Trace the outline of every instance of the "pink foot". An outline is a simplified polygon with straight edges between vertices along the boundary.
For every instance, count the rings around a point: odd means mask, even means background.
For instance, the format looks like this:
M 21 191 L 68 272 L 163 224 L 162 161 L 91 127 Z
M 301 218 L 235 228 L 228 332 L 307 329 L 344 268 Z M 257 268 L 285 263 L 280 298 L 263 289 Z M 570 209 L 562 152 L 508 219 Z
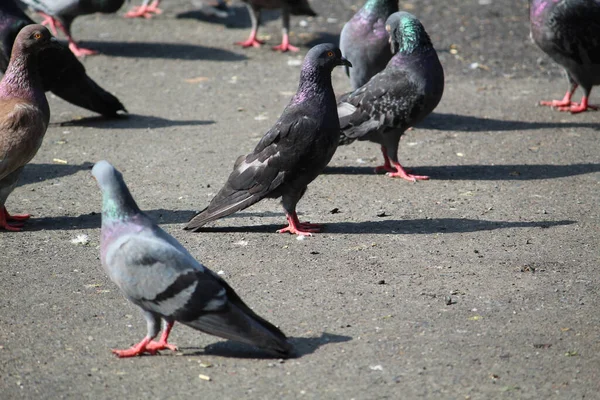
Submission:
M 159 2 L 160 1 L 156 0 L 149 5 L 143 6 L 134 7 L 128 12 L 123 16 L 126 18 L 135 18 L 140 17 L 144 18 L 149 19 L 153 17 L 153 15 L 159 15 L 164 12 L 158 7 Z
M 264 41 L 258 40 L 255 36 L 251 36 L 245 41 L 241 41 L 234 44 L 239 45 L 245 48 L 249 47 L 253 47 L 257 48 L 261 47 L 262 44 L 264 44 Z
M 170 344 L 165 341 L 159 340 L 161 341 L 152 341 L 146 346 L 146 350 L 147 350 L 154 353 L 160 350 L 164 350 L 167 349 L 173 351 L 177 351 L 178 347 L 175 345 Z
M 287 232 L 303 236 L 312 236 L 312 233 L 316 233 L 321 232 L 323 225 L 321 224 L 312 224 L 308 222 L 303 223 L 299 221 L 296 212 L 287 216 L 288 222 L 288 226 L 277 231 L 277 233 L 285 233 Z
M 146 336 L 142 341 L 128 349 L 123 350 L 111 349 L 112 353 L 116 354 L 120 358 L 132 357 L 136 356 L 141 355 L 146 352 L 149 352 L 150 354 L 154 354 L 157 352 L 148 349 L 147 346 L 152 341 L 150 337 Z
M 98 54 L 98 51 L 90 49 L 83 48 L 78 46 L 75 42 L 70 42 L 69 44 L 69 48 L 73 53 L 75 55 L 78 57 L 82 57 L 92 55 Z
M 62 30 L 62 26 L 58 20 L 51 16 L 42 12 L 38 12 L 39 14 L 43 16 L 44 20 L 40 24 L 45 26 L 48 25 L 51 31 L 54 36 L 57 36 L 57 31 L 56 27 L 59 26 Z
M 390 177 L 394 178 L 398 177 L 409 181 L 415 182 L 418 180 L 429 180 L 430 178 L 429 176 L 425 176 L 415 175 L 409 173 L 398 163 L 394 163 L 396 170 L 395 172 L 388 172 L 386 175 Z
M 556 108 L 560 111 L 566 112 L 570 112 L 573 114 L 584 112 L 589 110 L 587 109 L 595 110 L 599 110 L 598 106 L 581 103 L 579 103 L 571 102 L 569 106 L 564 106 L 558 107 Z
M 299 50 L 299 48 L 291 45 L 288 43 L 283 43 L 279 45 L 272 47 L 272 50 L 276 51 L 285 52 L 289 51 L 294 52 L 298 52 Z
M 0 208 L 0 228 L 9 231 L 17 232 L 23 230 L 21 229 L 25 224 L 22 222 L 30 218 L 30 214 L 16 215 L 9 215 L 5 207 Z M 9 221 L 18 221 L 10 224 L 9 225 Z
M 383 164 L 385 165 L 378 166 L 375 168 L 375 172 L 377 173 L 384 172 L 396 172 L 396 169 L 394 168 L 389 164 Z
M 557 107 L 567 107 L 571 105 L 572 104 L 570 100 L 566 100 L 564 99 L 562 100 L 542 101 L 541 100 L 539 104 L 544 106 Z

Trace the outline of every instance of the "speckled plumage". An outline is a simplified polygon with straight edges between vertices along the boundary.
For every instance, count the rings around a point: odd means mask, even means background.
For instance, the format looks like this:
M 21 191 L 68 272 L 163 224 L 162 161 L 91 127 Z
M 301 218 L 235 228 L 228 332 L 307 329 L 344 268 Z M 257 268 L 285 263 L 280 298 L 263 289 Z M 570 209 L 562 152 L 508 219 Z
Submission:
M 114 116 L 120 111 L 126 111 L 124 107 L 116 97 L 106 91 L 92 80 L 87 74 L 84 67 L 66 46 L 60 46 L 42 50 L 41 57 L 45 60 L 39 69 L 43 86 L 45 91 L 51 91 L 58 96 L 71 103 L 106 116 Z M 15 38 L 22 27 L 35 23 L 15 4 L 14 0 L 3 0 L 0 4 L 0 70 L 4 72 L 7 66 Z
M 303 63 L 298 90 L 273 127 L 268 131 L 250 154 L 238 158 L 232 172 L 224 186 L 210 203 L 208 207 L 189 222 L 185 229 L 196 230 L 209 222 L 246 208 L 265 198 L 275 198 L 282 197 L 282 204 L 289 219 L 296 214 L 296 205 L 305 192 L 307 185 L 320 174 L 332 157 L 337 147 L 339 136 L 339 125 L 335 97 L 331 82 L 331 72 L 336 65 L 341 65 L 347 61 L 342 58 L 340 50 L 333 44 L 322 44 L 312 48 L 307 54 Z
M 423 120 L 438 104 L 443 94 L 444 82 L 443 70 L 429 37 L 418 19 L 411 14 L 404 12 L 398 12 L 391 15 L 386 23 L 391 29 L 391 48 L 394 55 L 383 71 L 372 77 L 370 81 L 358 89 L 339 97 L 338 110 L 342 134 L 340 138 L 340 144 L 348 144 L 356 140 L 368 140 L 381 145 L 386 163 L 384 167 L 388 172 L 393 172 L 389 160 L 397 167 L 401 167 L 398 161 L 397 151 L 400 138 L 406 129 Z M 410 178 L 400 174 L 391 176 L 401 176 L 406 179 Z
M 174 322 L 179 322 L 206 333 L 256 346 L 280 357 L 288 357 L 292 351 L 292 346 L 281 331 L 252 311 L 223 279 L 200 263 L 174 238 L 159 227 L 138 207 L 123 180 L 121 173 L 106 161 L 100 161 L 94 166 L 92 173 L 98 182 L 102 192 L 101 262 L 105 272 L 131 302 L 140 307 L 146 320 L 148 329 L 147 336 L 133 349 L 112 351 L 121 357 L 135 356 L 147 352 L 152 353 L 162 349 L 176 349 L 166 341 Z M 161 319 L 167 325 L 159 342 L 150 341 L 159 333 Z
M 531 35 L 537 45 L 557 63 L 565 69 L 569 83 L 569 89 L 563 101 L 543 102 L 541 104 L 556 106 L 563 111 L 581 112 L 586 110 L 585 104 L 593 86 L 600 85 L 600 0 L 530 0 L 530 11 Z M 584 90 L 584 98 L 581 105 L 570 102 L 571 97 L 578 85 Z
M 362 8 L 343 27 L 340 37 L 340 48 L 344 56 L 352 63 L 353 67 L 345 69 L 350 78 L 353 90 L 363 86 L 374 75 L 383 70 L 392 56 L 389 43 L 389 36 L 385 28 L 385 22 L 390 15 L 398 11 L 398 0 L 368 0 Z

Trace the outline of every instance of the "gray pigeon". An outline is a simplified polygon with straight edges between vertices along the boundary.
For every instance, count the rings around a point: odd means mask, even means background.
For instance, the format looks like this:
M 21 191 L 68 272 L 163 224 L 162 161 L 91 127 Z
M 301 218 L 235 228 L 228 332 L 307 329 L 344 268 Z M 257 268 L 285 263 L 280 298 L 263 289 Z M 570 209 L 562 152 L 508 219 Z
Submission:
M 233 170 L 224 186 L 211 201 L 207 208 L 192 219 L 184 229 L 196 231 L 206 223 L 244 209 L 265 198 L 275 198 L 282 197 L 282 204 L 286 214 L 289 226 L 278 231 L 306 235 L 320 231 L 319 225 L 299 222 L 296 212 L 296 205 L 305 192 L 308 184 L 319 175 L 331 159 L 338 145 L 340 128 L 336 108 L 336 102 L 331 81 L 331 72 L 336 65 L 351 65 L 341 54 L 340 50 L 333 44 L 322 44 L 312 48 L 307 54 L 303 63 L 298 90 L 274 126 L 268 131 L 250 154 L 238 157 Z
M 53 46 L 40 52 L 39 56 L 44 62 L 38 67 L 43 86 L 45 91 L 51 91 L 58 96 L 71 103 L 106 116 L 116 116 L 119 111 L 127 112 L 122 103 L 114 96 L 102 88 L 88 76 L 83 65 L 71 51 L 65 46 L 61 44 L 57 47 Z M 0 7 L 0 71 L 6 71 L 16 36 L 23 27 L 34 23 L 17 5 L 14 0 L 2 0 Z
M 167 342 L 171 329 L 176 321 L 206 333 L 256 346 L 280 357 L 288 357 L 293 350 L 285 335 L 277 328 L 251 310 L 224 280 L 194 259 L 178 241 L 159 227 L 144 213 L 139 209 L 123 180 L 121 173 L 106 161 L 100 161 L 91 170 L 101 189 L 102 198 L 101 262 L 107 274 L 131 302 L 140 307 L 147 322 L 147 335 L 143 340 L 129 349 L 112 351 L 120 357 L 130 357 L 147 353 L 153 354 L 162 349 L 176 350 L 175 346 Z M 165 322 L 165 328 L 159 340 L 153 341 L 159 332 L 161 319 Z
M 289 35 L 290 15 L 299 15 L 314 16 L 318 15 L 312 9 L 307 0 L 241 0 L 246 3 L 251 18 L 252 28 L 250 36 L 246 41 L 235 43 L 244 47 L 259 47 L 263 42 L 257 39 L 257 34 L 260 23 L 261 9 L 282 9 L 282 24 L 283 22 L 282 35 L 283 35 L 281 44 L 271 49 L 283 52 L 291 51 L 298 52 L 298 48 L 289 44 Z
M 421 121 L 434 110 L 442 97 L 444 85 L 444 75 L 443 70 L 429 37 L 419 20 L 408 12 L 398 12 L 391 15 L 386 22 L 386 29 L 390 32 L 393 57 L 384 70 L 371 78 L 365 85 L 354 91 L 341 96 L 338 103 L 338 111 L 342 133 L 339 144 L 347 144 L 357 140 L 366 140 L 380 144 L 384 159 L 384 166 L 377 167 L 376 171 L 388 171 L 388 176 L 401 178 L 412 181 L 429 179 L 425 176 L 408 174 L 399 163 L 397 153 L 400 138 L 406 129 Z
M 61 29 L 67 37 L 71 51 L 77 56 L 83 56 L 97 54 L 97 51 L 83 48 L 78 46 L 71 35 L 71 26 L 74 19 L 79 16 L 96 13 L 115 13 L 123 4 L 125 0 L 20 0 L 24 3 L 41 14 L 45 18 L 42 24 L 49 25 L 54 35 L 57 35 L 57 27 Z
M 123 16 L 126 18 L 135 18 L 140 17 L 148 19 L 151 18 L 155 14 L 157 15 L 162 14 L 162 10 L 158 8 L 161 0 L 144 0 L 141 6 L 134 7 Z M 199 5 L 206 14 L 214 15 L 220 18 L 226 18 L 229 14 L 229 10 L 225 1 L 223 0 L 200 0 L 196 1 L 193 1 L 194 5 Z
M 15 188 L 23 168 L 35 155 L 40 147 L 49 122 L 50 112 L 39 75 L 37 61 L 37 54 L 44 49 L 59 44 L 45 27 L 38 25 L 30 25 L 23 28 L 17 36 L 13 48 L 9 64 L 5 74 L 0 82 L 0 228 L 12 231 L 19 231 L 23 225 L 22 221 L 29 219 L 31 215 L 8 215 L 5 205 L 8 196 Z
M 541 105 L 555 107 L 559 110 L 577 113 L 592 109 L 597 110 L 598 106 L 588 105 L 588 99 L 593 86 L 600 85 L 600 0 L 530 0 L 530 12 L 531 34 L 533 39 L 537 45 L 557 63 L 565 69 L 569 83 L 569 88 L 562 100 L 540 101 Z M 578 86 L 583 88 L 584 94 L 580 104 L 572 102 L 571 98 Z
M 343 27 L 340 38 L 340 48 L 343 54 L 353 65 L 352 69 L 347 68 L 346 72 L 350 78 L 354 90 L 364 85 L 370 78 L 384 69 L 392 56 L 389 43 L 389 36 L 384 24 L 390 15 L 398 11 L 398 0 L 367 0 L 365 4 Z

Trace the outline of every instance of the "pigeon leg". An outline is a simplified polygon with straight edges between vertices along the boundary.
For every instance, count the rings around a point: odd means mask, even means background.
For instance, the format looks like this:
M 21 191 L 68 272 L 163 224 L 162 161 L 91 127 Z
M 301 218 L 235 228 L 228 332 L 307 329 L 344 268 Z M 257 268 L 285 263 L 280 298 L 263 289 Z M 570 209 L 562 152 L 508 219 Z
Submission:
M 264 42 L 257 39 L 257 34 L 260 23 L 260 11 L 253 8 L 250 4 L 246 4 L 248 9 L 251 20 L 252 25 L 252 29 L 249 37 L 246 41 L 236 42 L 235 44 L 241 46 L 245 48 L 248 47 L 252 47 L 259 48 Z
M 300 222 L 295 211 L 290 214 L 286 215 L 288 222 L 288 226 L 277 231 L 277 233 L 285 233 L 287 232 L 303 236 L 312 236 L 312 233 L 316 233 L 321 232 L 323 224 L 312 224 L 308 222 Z
M 73 53 L 75 55 L 78 57 L 83 57 L 85 56 L 98 54 L 98 51 L 90 49 L 80 47 L 72 38 L 73 37 L 69 37 L 68 42 L 69 40 L 69 48 Z
M 51 31 L 54 36 L 57 36 L 57 25 L 61 26 L 60 22 L 53 17 L 40 11 L 37 12 L 45 19 L 40 24 L 45 26 L 47 25 L 49 26 Z
M 562 100 L 540 101 L 539 105 L 554 107 L 569 107 L 571 104 L 571 99 L 573 94 L 579 85 L 568 75 L 567 75 L 570 85 L 568 90 Z
M 382 146 L 382 151 L 384 151 L 384 160 L 386 156 L 387 156 L 394 171 L 387 172 L 387 176 L 395 178 L 397 177 L 414 182 L 418 180 L 427 180 L 430 178 L 427 176 L 414 175 L 406 171 L 399 162 L 397 154 L 400 137 L 389 132 L 384 139 L 386 145 Z
M 164 12 L 157 7 L 160 3 L 160 0 L 156 0 L 149 4 L 148 5 L 149 0 L 145 0 L 142 6 L 134 7 L 128 12 L 123 16 L 126 18 L 133 18 L 142 17 L 148 19 L 152 18 L 153 14 L 156 15 L 162 14 Z
M 12 231 L 16 232 L 20 231 L 24 224 L 22 222 L 18 222 L 10 224 L 8 221 L 23 221 L 29 218 L 29 215 L 18 215 L 12 216 L 8 214 L 5 207 L 0 208 L 0 228 L 8 231 Z
M 167 324 L 159 340 L 160 341 L 152 341 L 146 345 L 146 349 L 150 351 L 157 351 L 167 349 L 172 351 L 176 351 L 178 350 L 177 346 L 167 343 L 168 337 L 172 328 L 175 322 L 171 321 L 166 323 Z
M 272 47 L 272 50 L 284 52 L 290 51 L 293 52 L 298 52 L 299 50 L 297 47 L 290 45 L 289 40 L 290 13 L 288 8 L 284 7 L 282 11 L 282 19 L 283 23 L 282 32 L 282 42 L 280 45 Z
M 396 168 L 392 167 L 389 157 L 388 157 L 386 148 L 383 146 L 381 146 L 381 150 L 384 158 L 384 165 L 375 167 L 375 172 L 378 173 L 383 171 L 384 172 L 397 172 Z
M 148 349 L 148 344 L 151 342 L 152 338 L 146 335 L 142 341 L 128 349 L 123 350 L 111 349 L 112 353 L 116 354 L 119 358 L 123 358 L 132 357 L 136 356 L 141 355 L 146 352 L 149 352 L 150 354 L 154 354 L 157 352 L 152 350 Z

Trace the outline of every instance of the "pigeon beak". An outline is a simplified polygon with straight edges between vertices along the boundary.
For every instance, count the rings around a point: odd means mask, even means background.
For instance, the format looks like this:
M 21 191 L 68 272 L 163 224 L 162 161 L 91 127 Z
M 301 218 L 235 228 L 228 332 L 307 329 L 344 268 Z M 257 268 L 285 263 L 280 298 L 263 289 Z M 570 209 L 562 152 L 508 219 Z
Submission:
M 60 42 L 53 36 L 51 36 L 49 40 L 49 47 L 56 48 L 61 48 Z
M 352 67 L 352 65 L 350 61 L 343 57 L 341 57 L 339 61 L 340 61 L 340 65 L 343 65 L 348 67 Z

